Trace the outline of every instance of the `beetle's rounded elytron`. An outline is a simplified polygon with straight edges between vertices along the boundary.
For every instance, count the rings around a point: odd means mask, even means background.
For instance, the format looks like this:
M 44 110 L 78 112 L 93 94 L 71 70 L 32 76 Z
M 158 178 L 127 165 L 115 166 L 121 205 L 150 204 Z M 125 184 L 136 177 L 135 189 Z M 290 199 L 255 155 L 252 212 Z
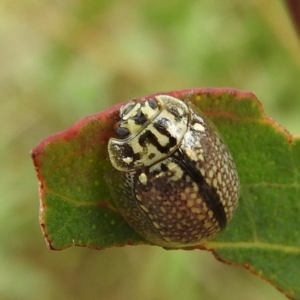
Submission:
M 120 212 L 134 230 L 151 243 L 161 246 L 171 248 L 185 247 L 199 244 L 212 237 L 226 226 L 236 208 L 239 194 L 239 181 L 235 165 L 227 148 L 210 122 L 192 104 L 167 95 L 160 95 L 150 99 L 144 99 L 139 102 L 132 101 L 120 108 L 120 118 L 116 132 L 116 137 L 110 139 L 108 145 L 109 158 L 115 170 L 107 175 L 106 180 L 112 196 Z

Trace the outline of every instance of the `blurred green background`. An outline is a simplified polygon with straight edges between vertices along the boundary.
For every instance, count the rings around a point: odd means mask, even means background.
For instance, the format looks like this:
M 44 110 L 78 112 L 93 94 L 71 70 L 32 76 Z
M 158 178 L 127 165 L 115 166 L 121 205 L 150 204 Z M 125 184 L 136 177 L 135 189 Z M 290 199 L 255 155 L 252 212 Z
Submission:
M 36 176 L 28 152 L 42 139 L 51 134 L 64 129 L 85 116 L 102 110 L 115 103 L 156 92 L 195 87 L 233 87 L 254 92 L 262 102 L 268 115 L 293 133 L 300 133 L 300 45 L 282 1 L 198 0 L 173 1 L 79 0 L 48 1 L 30 0 L 16 1 L 2 0 L 0 4 L 0 123 L 1 202 L 0 213 L 0 299 L 150 299 L 201 299 L 205 300 L 240 299 L 286 299 L 275 288 L 240 267 L 228 266 L 216 261 L 211 253 L 202 251 L 166 251 L 157 247 L 144 246 L 116 248 L 99 251 L 82 248 L 70 248 L 61 252 L 48 251 L 38 224 L 38 197 Z

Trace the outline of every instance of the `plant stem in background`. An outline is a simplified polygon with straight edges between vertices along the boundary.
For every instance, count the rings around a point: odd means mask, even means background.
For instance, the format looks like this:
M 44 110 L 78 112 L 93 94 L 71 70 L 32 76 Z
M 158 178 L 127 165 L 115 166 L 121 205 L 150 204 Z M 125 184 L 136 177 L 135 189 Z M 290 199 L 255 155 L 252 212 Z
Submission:
M 300 37 L 300 1 L 296 0 L 286 0 L 286 3 L 290 13 L 292 19 L 297 32 Z

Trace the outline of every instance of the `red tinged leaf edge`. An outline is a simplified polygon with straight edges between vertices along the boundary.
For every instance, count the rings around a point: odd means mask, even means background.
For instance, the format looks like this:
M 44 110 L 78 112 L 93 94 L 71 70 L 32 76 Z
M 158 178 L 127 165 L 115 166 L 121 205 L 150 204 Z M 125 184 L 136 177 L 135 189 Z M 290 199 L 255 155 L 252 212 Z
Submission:
M 42 157 L 44 150 L 48 145 L 62 140 L 67 142 L 77 137 L 80 131 L 85 125 L 93 120 L 101 121 L 103 124 L 107 125 L 101 136 L 101 142 L 103 145 L 107 145 L 109 139 L 114 133 L 114 126 L 118 117 L 120 107 L 127 101 L 113 106 L 103 111 L 86 117 L 77 122 L 66 130 L 54 134 L 41 141 L 31 152 L 31 155 L 38 179 L 39 187 L 39 198 L 40 202 L 39 219 L 40 225 L 48 246 L 50 249 L 57 250 L 62 250 L 60 249 L 56 249 L 52 246 L 47 233 L 47 227 L 44 220 L 45 203 L 44 200 L 45 194 L 44 183 L 44 179 L 41 174 L 40 167 Z M 156 95 L 168 95 L 182 99 L 188 99 L 192 96 L 199 95 L 199 96 L 210 95 L 213 97 L 217 97 L 223 94 L 226 94 L 232 97 L 233 101 L 237 101 L 243 98 L 250 98 L 255 101 L 263 118 L 263 122 L 268 123 L 276 130 L 281 132 L 285 137 L 288 144 L 292 143 L 294 138 L 299 138 L 299 135 L 291 135 L 288 131 L 278 124 L 272 119 L 267 117 L 260 102 L 252 92 L 242 91 L 231 88 L 195 88 L 176 91 L 154 93 L 148 96 L 134 99 L 138 101 L 142 99 L 146 99 L 154 97 Z M 236 265 L 244 267 L 256 275 L 269 282 L 290 299 L 294 299 L 292 291 L 285 291 L 275 284 L 268 278 L 260 274 L 256 271 L 248 264 L 244 264 L 223 260 L 216 251 L 214 247 L 214 242 L 209 242 L 196 246 L 182 249 L 185 250 L 191 250 L 198 249 L 211 251 L 218 260 L 229 265 Z M 109 206 L 113 211 L 117 210 L 108 202 L 100 204 Z M 206 116 L 214 115 L 213 111 L 203 112 Z M 234 118 L 239 118 L 238 116 L 227 114 L 229 113 L 224 112 L 225 115 Z M 126 245 L 132 245 L 133 243 L 129 239 Z M 104 159 L 108 159 L 107 153 Z M 220 115 L 220 111 L 215 113 Z M 125 246 L 123 245 L 115 245 L 118 246 Z M 141 244 L 148 244 L 146 242 Z M 83 245 L 75 245 L 79 246 Z

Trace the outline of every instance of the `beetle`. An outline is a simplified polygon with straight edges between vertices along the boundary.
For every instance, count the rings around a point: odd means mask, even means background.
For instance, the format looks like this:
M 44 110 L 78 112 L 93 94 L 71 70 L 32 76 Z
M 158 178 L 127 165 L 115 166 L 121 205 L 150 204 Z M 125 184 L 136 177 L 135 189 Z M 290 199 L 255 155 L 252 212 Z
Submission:
M 227 225 L 237 207 L 240 187 L 237 171 L 230 152 L 213 125 L 192 103 L 167 95 L 158 95 L 152 98 L 129 102 L 120 108 L 119 117 L 115 137 L 111 137 L 108 143 L 108 150 L 109 158 L 114 170 L 108 174 L 105 179 L 115 204 L 124 218 L 135 231 L 150 243 L 167 248 L 179 248 L 197 245 L 213 237 Z

